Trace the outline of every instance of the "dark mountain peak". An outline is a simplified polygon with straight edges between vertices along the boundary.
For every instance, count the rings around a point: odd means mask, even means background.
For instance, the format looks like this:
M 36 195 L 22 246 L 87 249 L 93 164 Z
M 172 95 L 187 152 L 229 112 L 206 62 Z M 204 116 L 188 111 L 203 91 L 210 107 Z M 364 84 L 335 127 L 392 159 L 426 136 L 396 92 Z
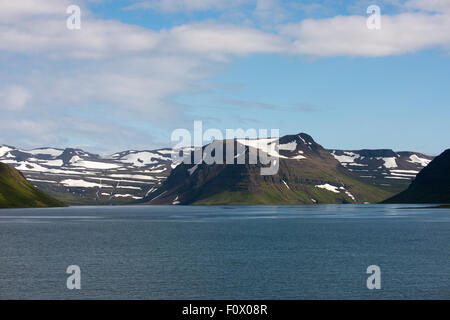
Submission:
M 298 133 L 300 134 L 290 135 L 286 135 L 282 137 L 280 137 L 280 144 L 285 143 L 287 143 L 294 140 L 301 144 L 306 145 L 310 145 L 317 144 L 311 136 L 305 133 Z
M 308 142 L 315 143 L 314 139 L 308 134 L 306 133 L 301 132 L 303 133 L 299 133 L 298 136 L 302 138 Z
M 91 154 L 86 152 L 81 149 L 70 148 L 66 148 L 62 153 L 62 154 L 57 157 L 57 159 L 61 159 L 63 161 L 64 165 L 68 165 L 72 159 L 73 157 L 77 157 L 75 159 L 81 158 L 86 159 L 88 158 L 95 159 L 99 158 L 99 156 L 94 154 Z
M 424 168 L 419 172 L 416 178 L 406 190 L 385 201 L 388 203 L 450 203 L 450 149 L 447 149 L 440 155 L 436 157 Z
M 432 161 L 431 161 L 429 165 L 419 172 L 415 179 L 414 183 L 442 183 L 446 182 L 450 184 L 450 149 L 448 149 L 438 156 Z
M 279 139 L 279 144 L 280 154 L 284 156 L 292 157 L 298 155 L 319 155 L 324 149 L 321 145 L 315 142 L 313 138 L 309 135 L 305 133 L 301 133 L 296 135 L 288 135 L 284 136 Z

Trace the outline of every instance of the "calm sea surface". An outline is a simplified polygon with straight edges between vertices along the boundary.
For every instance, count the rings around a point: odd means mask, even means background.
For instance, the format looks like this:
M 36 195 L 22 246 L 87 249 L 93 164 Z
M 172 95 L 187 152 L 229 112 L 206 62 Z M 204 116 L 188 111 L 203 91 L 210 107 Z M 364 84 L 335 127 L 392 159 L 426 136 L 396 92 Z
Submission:
M 422 209 L 416 205 L 330 205 L 326 206 L 141 206 L 113 207 L 73 207 L 69 208 L 0 210 L 0 299 L 273 299 L 418 299 L 425 298 L 450 299 L 450 209 Z M 68 290 L 66 286 L 66 270 L 69 265 L 78 265 L 81 269 L 81 290 Z M 381 290 L 369 290 L 366 286 L 368 265 L 378 265 L 381 269 Z

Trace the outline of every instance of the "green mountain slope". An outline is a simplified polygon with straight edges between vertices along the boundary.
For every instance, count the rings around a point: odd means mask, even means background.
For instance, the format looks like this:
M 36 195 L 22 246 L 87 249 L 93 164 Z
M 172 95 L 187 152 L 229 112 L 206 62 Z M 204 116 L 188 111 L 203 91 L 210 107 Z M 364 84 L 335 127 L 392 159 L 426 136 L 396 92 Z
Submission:
M 385 201 L 385 203 L 450 203 L 450 149 L 448 149 L 437 157 L 426 167 L 420 171 L 416 178 L 406 190 Z
M 292 148 L 291 150 L 280 150 L 279 167 L 277 174 L 265 176 L 260 174 L 261 167 L 267 167 L 261 163 L 249 164 L 248 155 L 255 141 L 249 143 L 236 140 L 235 147 L 240 143 L 247 143 L 245 164 L 217 164 L 209 165 L 204 163 L 197 165 L 182 164 L 176 167 L 168 178 L 158 190 L 145 199 L 144 204 L 197 204 L 206 205 L 239 204 L 309 204 L 358 203 L 382 201 L 392 195 L 388 191 L 366 184 L 350 171 L 345 168 L 326 150 L 312 139 L 308 134 L 303 134 L 286 136 L 280 139 L 280 146 Z M 234 157 L 244 156 L 236 153 Z
M 66 206 L 61 202 L 52 198 L 41 191 L 32 185 L 25 179 L 21 173 L 12 167 L 4 163 L 0 163 L 0 208 L 11 208 L 34 207 L 53 207 Z

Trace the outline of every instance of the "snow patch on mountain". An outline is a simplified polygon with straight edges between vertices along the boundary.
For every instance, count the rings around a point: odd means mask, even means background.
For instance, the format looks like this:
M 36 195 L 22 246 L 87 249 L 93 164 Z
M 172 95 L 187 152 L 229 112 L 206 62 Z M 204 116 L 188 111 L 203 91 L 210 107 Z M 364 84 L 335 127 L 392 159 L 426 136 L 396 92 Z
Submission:
M 131 153 L 127 155 L 120 158 L 120 161 L 124 163 L 130 164 L 136 167 L 140 167 L 158 163 L 156 160 L 152 160 L 153 158 L 156 159 L 167 159 L 166 157 L 153 153 L 144 151 L 144 152 Z
M 414 154 L 409 157 L 410 160 L 406 160 L 411 163 L 415 163 L 419 164 L 424 167 L 428 165 L 431 161 L 431 160 L 423 158 L 418 157 L 416 154 Z
M 145 195 L 146 198 L 150 193 L 151 193 L 155 192 L 157 189 L 158 188 L 153 187 L 149 189 Z
M 356 200 L 354 196 L 347 190 L 345 190 L 345 192 L 347 195 L 348 196 L 354 201 L 356 202 Z
M 151 176 L 141 175 L 123 174 L 112 174 L 108 176 L 110 177 L 117 178 L 129 178 L 141 180 L 156 180 L 156 178 Z
M 393 169 L 389 171 L 392 171 L 390 172 L 401 173 L 411 174 L 415 175 L 419 173 L 419 171 L 415 170 L 403 170 L 397 169 Z
M 394 168 L 398 167 L 396 162 L 396 158 L 394 157 L 378 157 L 375 159 L 383 160 L 384 162 L 384 166 L 389 169 L 390 168 Z
M 292 159 L 297 160 L 306 159 L 306 157 L 302 155 L 296 155 L 298 156 L 293 156 L 288 159 Z
M 30 179 L 26 179 L 33 182 L 37 182 L 52 183 L 57 183 L 56 181 L 44 180 L 36 179 L 32 179 L 28 178 Z
M 407 180 L 411 180 L 412 178 L 407 177 L 391 176 L 385 176 L 384 178 L 388 179 L 392 179 Z
M 93 188 L 97 187 L 100 188 L 105 187 L 103 188 L 111 187 L 113 186 L 107 185 L 106 185 L 90 182 L 84 180 L 72 179 L 65 179 L 67 180 L 63 180 L 59 183 L 67 187 L 78 187 L 89 188 Z
M 129 186 L 117 186 L 116 189 L 130 189 L 137 190 L 141 190 L 143 189 L 139 187 Z
M 64 150 L 52 148 L 37 148 L 39 149 L 35 149 L 24 151 L 23 152 L 35 155 L 49 155 L 53 157 L 57 157 L 61 155 L 64 151 Z
M 340 162 L 342 164 L 346 164 L 353 163 L 355 160 L 356 159 L 360 157 L 360 155 L 352 152 L 344 151 L 343 153 L 345 154 L 341 155 L 337 155 L 335 150 L 330 154 L 332 154 L 334 158 Z
M 177 197 L 173 200 L 172 204 L 175 205 L 179 204 L 181 202 L 179 201 L 178 200 L 179 196 L 175 196 Z
M 285 144 L 280 144 L 279 146 L 279 150 L 284 150 L 293 151 L 295 150 L 297 146 L 297 142 L 295 141 L 290 142 Z
M 11 148 L 6 146 L 0 146 L 0 157 L 4 156 L 6 153 L 14 149 Z
M 367 164 L 363 164 L 352 162 L 354 163 L 347 163 L 347 165 L 352 166 L 366 167 L 369 165 Z
M 391 172 L 391 175 L 394 176 L 401 176 L 414 178 L 417 175 L 413 174 L 399 173 Z
M 21 161 L 19 162 L 15 160 L 1 160 L 1 162 L 10 164 L 14 166 L 17 170 L 22 171 L 28 171 L 44 173 L 55 174 L 77 175 L 82 175 L 87 174 L 84 172 L 59 169 L 54 169 L 46 168 L 36 163 L 32 163 L 28 161 Z
M 330 184 L 326 183 L 328 184 L 316 185 L 315 187 L 324 189 L 335 193 L 339 193 L 343 192 L 354 201 L 356 202 L 356 198 L 347 190 L 342 186 L 340 187 L 334 186 Z
M 78 156 L 73 156 L 69 161 L 73 166 L 86 168 L 91 169 L 115 169 L 120 167 L 119 165 L 111 163 L 104 162 L 90 161 L 84 160 Z
M 138 200 L 143 199 L 143 197 L 134 196 L 130 194 L 114 194 L 113 197 L 118 198 L 130 198 Z
M 55 160 L 35 160 L 39 163 L 46 166 L 57 167 L 61 167 L 63 165 L 63 161 L 61 159 L 57 159 Z M 30 158 L 29 160 L 31 160 Z
M 276 150 L 276 142 L 279 138 L 267 138 L 265 139 L 237 139 L 236 141 L 241 144 L 250 147 L 260 150 L 270 156 L 279 158 L 283 158 L 287 159 L 288 157 L 280 155 Z
M 315 186 L 315 187 L 328 190 L 329 191 L 336 193 L 340 193 L 339 188 L 339 187 L 334 186 L 327 183 L 328 184 L 316 185 Z

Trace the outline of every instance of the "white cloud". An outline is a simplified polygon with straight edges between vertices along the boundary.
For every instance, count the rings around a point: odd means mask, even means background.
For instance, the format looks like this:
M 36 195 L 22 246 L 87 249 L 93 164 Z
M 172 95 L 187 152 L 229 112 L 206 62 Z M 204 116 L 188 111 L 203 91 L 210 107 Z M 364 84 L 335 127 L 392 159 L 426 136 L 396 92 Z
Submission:
M 227 55 L 237 55 L 259 53 L 288 53 L 321 56 L 339 55 L 380 56 L 413 52 L 424 48 L 441 45 L 446 47 L 450 42 L 450 19 L 448 14 L 406 13 L 391 16 L 382 14 L 382 29 L 374 31 L 366 28 L 366 16 L 339 16 L 323 19 L 308 19 L 296 24 L 278 26 L 280 33 L 273 33 L 239 25 L 223 24 L 215 22 L 186 24 L 166 30 L 156 31 L 115 21 L 97 20 L 88 13 L 83 21 L 81 30 L 68 30 L 65 26 L 65 16 L 40 19 L 36 17 L 10 24 L 0 24 L 0 50 L 12 52 L 39 53 L 47 53 L 54 57 L 101 58 L 138 54 L 150 54 L 161 52 L 180 55 L 197 54 L 206 55 L 211 59 L 227 60 Z M 436 0 L 428 2 L 417 0 L 411 0 L 405 5 L 409 8 L 417 8 L 446 10 L 445 2 Z M 278 6 L 276 0 L 258 0 L 256 13 L 265 14 Z M 186 0 L 184 5 L 195 8 L 200 6 L 200 2 Z M 10 9 L 7 4 L 6 10 L 31 14 L 30 10 Z M 26 0 L 31 2 L 37 7 L 38 0 Z M 35 12 L 47 11 L 42 9 Z
M 15 111 L 24 109 L 26 105 L 31 98 L 31 93 L 25 88 L 21 86 L 14 85 L 10 85 L 0 90 L 0 109 Z
M 381 30 L 369 30 L 366 26 L 366 17 L 358 16 L 339 16 L 331 18 L 315 20 L 311 19 L 305 20 L 298 24 L 287 25 L 281 28 L 281 32 L 294 40 L 292 54 L 303 54 L 315 56 L 335 56 L 344 55 L 373 57 L 403 54 L 435 46 L 449 47 L 450 43 L 450 21 L 449 16 L 442 14 L 431 15 L 415 13 L 406 13 L 393 16 L 381 15 Z
M 25 20 L 15 24 L 9 25 L 0 25 L 0 50 L 12 52 L 37 53 L 46 53 L 56 56 L 86 58 L 101 58 L 112 55 L 140 52 L 154 48 L 158 42 L 158 34 L 150 30 L 143 28 L 112 21 L 93 20 L 87 19 L 83 21 L 81 30 L 70 30 L 65 27 L 65 17 L 60 17 L 62 18 Z
M 172 46 L 174 49 L 204 54 L 218 54 L 222 55 L 231 54 L 235 54 L 239 55 L 257 53 L 279 53 L 286 51 L 288 44 L 284 39 L 277 35 L 250 28 L 230 25 L 225 25 L 209 23 L 193 24 L 176 27 L 170 30 L 167 35 L 166 40 L 168 47 Z
M 64 16 L 67 7 L 69 3 L 67 0 L 48 0 L 44 1 L 40 0 L 26 0 L 14 1 L 2 0 L 0 6 L 0 19 L 1 23 L 15 22 L 21 19 L 28 19 L 39 15 L 40 17 L 51 15 L 55 16 L 60 15 Z

